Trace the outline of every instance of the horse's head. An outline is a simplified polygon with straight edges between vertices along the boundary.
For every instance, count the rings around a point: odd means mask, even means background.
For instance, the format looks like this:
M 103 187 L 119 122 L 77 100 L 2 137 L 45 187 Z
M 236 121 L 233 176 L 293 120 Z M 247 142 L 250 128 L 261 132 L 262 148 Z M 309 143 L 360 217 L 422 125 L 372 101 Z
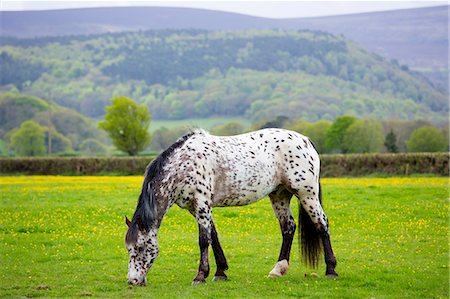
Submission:
M 126 223 L 128 226 L 128 230 L 125 241 L 127 249 L 129 253 L 128 280 L 128 283 L 132 285 L 146 285 L 146 275 L 158 255 L 159 250 L 157 240 L 156 229 L 151 228 L 146 228 L 140 217 L 137 217 L 131 221 L 126 218 Z

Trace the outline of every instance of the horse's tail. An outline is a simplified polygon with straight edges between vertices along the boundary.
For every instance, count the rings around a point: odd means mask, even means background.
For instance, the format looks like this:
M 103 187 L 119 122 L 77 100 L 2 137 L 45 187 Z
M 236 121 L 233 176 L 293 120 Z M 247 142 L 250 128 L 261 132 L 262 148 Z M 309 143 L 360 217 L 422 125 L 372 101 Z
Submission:
M 318 266 L 319 261 L 319 257 L 322 251 L 322 247 L 321 236 L 306 210 L 304 208 L 299 200 L 299 216 L 300 230 L 298 231 L 299 243 L 301 246 L 301 254 L 305 263 L 314 268 Z M 320 204 L 322 204 L 321 186 L 319 181 L 319 191 L 318 193 Z

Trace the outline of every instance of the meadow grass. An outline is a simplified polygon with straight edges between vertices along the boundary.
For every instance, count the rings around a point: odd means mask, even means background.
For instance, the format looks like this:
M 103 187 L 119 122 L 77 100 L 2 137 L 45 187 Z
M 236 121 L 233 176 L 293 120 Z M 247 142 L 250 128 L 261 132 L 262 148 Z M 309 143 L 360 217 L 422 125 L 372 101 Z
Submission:
M 281 244 L 281 235 L 268 198 L 247 207 L 217 208 L 213 212 L 220 239 L 229 263 L 228 281 L 211 282 L 212 274 L 205 285 L 191 286 L 191 281 L 196 273 L 199 255 L 197 225 L 189 213 L 176 207 L 171 208 L 164 220 L 159 235 L 160 255 L 149 273 L 147 286 L 128 288 L 126 280 L 128 258 L 123 241 L 126 230 L 124 215 L 132 216 L 143 177 L 0 177 L 0 297 L 85 297 L 208 298 L 449 298 L 449 271 L 448 218 L 449 178 L 367 178 L 323 179 L 324 207 L 330 220 L 332 241 L 338 262 L 339 279 L 326 279 L 324 262 L 318 269 L 309 269 L 301 263 L 296 239 L 293 246 L 290 269 L 287 275 L 278 279 L 270 279 L 266 276 L 276 262 Z M 211 272 L 215 271 L 214 257 L 210 250 Z M 297 202 L 293 199 L 293 209 L 297 219 Z M 318 277 L 304 276 L 314 272 L 319 273 Z

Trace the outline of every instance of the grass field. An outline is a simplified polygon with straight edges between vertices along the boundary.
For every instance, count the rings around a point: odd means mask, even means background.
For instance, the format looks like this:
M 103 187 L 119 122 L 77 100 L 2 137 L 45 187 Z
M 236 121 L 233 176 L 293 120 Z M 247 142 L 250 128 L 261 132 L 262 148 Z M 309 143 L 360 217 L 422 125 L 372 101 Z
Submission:
M 89 297 L 204 298 L 449 298 L 449 227 L 448 218 L 449 178 L 397 178 L 323 179 L 324 206 L 330 220 L 332 241 L 338 261 L 339 279 L 331 280 L 324 277 L 324 263 L 316 270 L 307 268 L 300 262 L 297 240 L 294 243 L 289 274 L 279 279 L 270 279 L 266 276 L 276 262 L 281 244 L 281 234 L 267 198 L 248 207 L 215 209 L 214 215 L 220 238 L 229 263 L 228 281 L 207 283 L 199 286 L 191 286 L 191 281 L 196 273 L 199 255 L 197 225 L 189 213 L 176 207 L 171 208 L 164 221 L 159 234 L 160 256 L 149 273 L 147 287 L 128 288 L 126 280 L 128 258 L 123 242 L 126 230 L 123 215 L 132 216 L 142 181 L 142 177 L 0 177 L 0 297 Z M 297 203 L 293 200 L 293 213 L 297 216 Z M 304 277 L 316 271 L 320 277 Z M 211 250 L 212 271 L 216 270 Z

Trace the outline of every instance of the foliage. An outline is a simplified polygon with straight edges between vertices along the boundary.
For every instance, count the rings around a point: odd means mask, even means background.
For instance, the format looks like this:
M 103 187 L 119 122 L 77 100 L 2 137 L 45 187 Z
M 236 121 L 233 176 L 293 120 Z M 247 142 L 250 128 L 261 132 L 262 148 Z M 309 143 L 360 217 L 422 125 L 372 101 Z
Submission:
M 207 118 L 193 118 L 178 120 L 152 120 L 152 124 L 150 128 L 151 132 L 153 132 L 162 127 L 167 127 L 165 128 L 172 129 L 178 127 L 182 127 L 189 128 L 187 127 L 196 128 L 202 128 L 206 130 L 211 130 L 213 127 L 231 122 L 236 122 L 242 124 L 245 128 L 250 127 L 251 123 L 249 119 L 241 117 L 209 117 Z
M 385 133 L 393 129 L 396 135 L 397 139 L 396 145 L 398 146 L 399 152 L 407 152 L 407 148 L 406 143 L 410 137 L 413 131 L 421 127 L 426 126 L 434 126 L 429 122 L 421 119 L 412 121 L 413 120 L 396 120 L 392 120 L 384 121 L 383 124 Z M 441 125 L 444 127 L 448 127 L 448 122 Z
M 7 144 L 4 140 L 0 139 L 0 156 L 9 156 L 9 152 Z
M 94 138 L 102 142 L 106 142 L 107 138 L 103 132 L 97 129 L 95 121 L 87 118 L 72 110 L 60 107 L 62 108 L 56 108 L 54 112 L 51 113 L 50 120 L 50 124 L 60 133 L 70 140 L 74 149 L 78 150 L 81 144 L 84 140 Z M 34 117 L 42 125 L 47 125 L 49 121 L 47 113 L 40 113 Z
M 84 154 L 88 156 L 102 156 L 107 154 L 107 150 L 106 146 L 97 140 L 95 139 L 85 139 L 80 145 L 80 151 Z
M 142 105 L 138 105 L 133 101 L 126 97 L 117 97 L 112 99 L 112 104 L 106 108 L 105 120 L 99 123 L 99 127 L 107 132 L 112 140 L 114 145 L 120 150 L 121 150 L 132 156 L 143 150 L 150 143 L 150 135 L 148 131 L 150 123 L 150 114 L 146 106 Z
M 186 211 L 173 206 L 165 217 L 159 233 L 160 255 L 148 275 L 148 286 L 129 288 L 126 283 L 127 253 L 123 243 L 123 237 L 126 231 L 123 215 L 132 215 L 142 184 L 142 176 L 130 177 L 20 177 L 2 177 L 0 197 L 0 258 L 2 266 L 0 270 L 0 297 L 63 297 L 67 298 L 82 297 L 124 298 L 133 297 L 172 298 L 280 298 L 449 298 L 448 249 L 448 196 L 448 178 L 402 178 L 322 179 L 322 187 L 325 209 L 330 222 L 332 244 L 337 257 L 339 278 L 332 281 L 324 277 L 325 267 L 323 262 L 316 271 L 300 264 L 296 237 L 293 244 L 289 273 L 280 279 L 268 279 L 267 274 L 276 262 L 281 244 L 280 228 L 267 198 L 250 206 L 214 209 L 214 219 L 229 266 L 228 281 L 212 282 L 208 279 L 205 285 L 192 288 L 191 283 L 198 266 L 198 230 L 195 219 Z M 214 258 L 210 251 L 211 273 L 215 271 Z M 305 273 L 318 272 L 319 277 L 305 277 Z M 297 201 L 292 199 L 292 208 L 297 209 Z
M 383 130 L 381 123 L 379 121 L 371 119 L 361 119 L 353 122 L 345 131 L 343 138 L 343 142 L 341 146 L 345 149 L 346 153 L 368 153 L 379 152 L 382 150 L 384 141 Z
M 448 176 L 449 170 L 449 163 L 450 153 L 409 153 L 395 154 L 380 153 L 376 154 L 359 154 L 337 155 L 321 155 L 321 176 L 326 177 L 356 176 L 373 175 L 400 175 L 423 174 L 438 174 L 444 176 Z
M 41 156 L 46 154 L 46 150 L 44 140 L 44 129 L 38 124 L 32 121 L 26 121 L 21 124 L 20 128 L 11 131 L 10 136 L 10 144 L 11 148 L 15 151 L 17 155 L 22 156 Z
M 402 154 L 360 154 L 338 155 L 321 155 L 321 177 L 360 176 L 378 174 L 390 176 L 396 175 L 429 174 L 447 176 L 449 172 L 449 153 L 407 153 Z M 147 165 L 154 157 L 89 157 L 83 158 L 79 157 L 73 158 L 0 158 L 0 174 L 53 175 L 61 174 L 88 175 L 106 174 L 110 173 L 117 174 L 129 174 L 142 175 Z
M 50 104 L 43 100 L 38 98 L 15 92 L 5 93 L 0 95 L 0 138 L 6 136 L 7 133 L 13 129 L 19 127 L 21 123 L 27 120 L 32 120 L 44 127 L 51 127 L 53 136 L 58 136 L 58 142 L 62 142 L 60 150 L 67 150 L 72 148 L 78 150 L 81 142 L 86 139 L 94 138 L 102 142 L 106 142 L 106 137 L 103 132 L 98 130 L 93 120 L 88 118 L 73 110 L 62 107 L 50 101 Z
M 0 137 L 4 137 L 6 133 L 15 128 L 19 127 L 24 121 L 32 119 L 37 113 L 49 110 L 48 109 L 48 104 L 44 101 L 38 98 L 18 93 L 4 93 L 0 95 Z
M 387 135 L 385 137 L 384 145 L 387 151 L 391 153 L 397 153 L 398 151 L 397 143 L 397 139 L 396 135 L 392 129 L 391 129 Z
M 6 52 L 0 52 L 0 61 L 1 65 L 0 72 L 0 85 L 4 85 L 13 84 L 18 87 L 22 87 L 26 82 L 31 82 L 37 80 L 41 74 L 48 70 L 39 63 L 29 63 L 29 57 L 25 58 L 15 58 L 11 55 Z
M 244 127 L 241 123 L 237 122 L 228 122 L 228 123 L 221 125 L 216 126 L 211 129 L 211 133 L 215 135 L 222 136 L 229 136 L 241 134 L 243 133 L 245 128 Z
M 289 117 L 282 115 L 278 115 L 275 119 L 267 121 L 267 120 L 262 122 L 261 124 L 257 123 L 257 124 L 253 126 L 255 130 L 267 128 L 283 128 L 289 121 Z
M 345 141 L 346 132 L 349 127 L 356 121 L 356 118 L 351 116 L 342 116 L 336 118 L 336 119 L 327 131 L 326 136 L 326 148 L 331 152 L 343 153 L 347 153 L 349 150 Z
M 47 152 L 49 153 L 53 153 L 64 152 L 72 150 L 72 144 L 71 140 L 60 133 L 53 128 L 45 128 L 45 144 L 47 147 Z M 51 152 L 49 149 L 49 138 L 51 138 Z
M 256 31 L 208 32 L 199 30 L 151 31 L 105 34 L 90 36 L 9 40 L 0 50 L 3 55 L 11 58 L 8 63 L 14 71 L 5 73 L 5 82 L 15 82 L 15 87 L 25 93 L 44 98 L 51 94 L 57 103 L 92 117 L 101 118 L 110 98 L 120 95 L 126 95 L 148 105 L 155 119 L 182 119 L 196 117 L 227 116 L 244 116 L 255 121 L 272 119 L 277 115 L 284 115 L 293 119 L 300 118 L 310 121 L 331 120 L 340 115 L 356 115 L 382 118 L 411 119 L 423 118 L 436 122 L 447 119 L 448 108 L 447 95 L 439 91 L 420 76 L 380 57 L 369 53 L 340 36 L 334 36 L 323 32 L 262 30 Z M 42 66 L 46 71 L 40 71 L 38 78 L 29 72 L 35 66 Z M 11 76 L 18 76 L 23 79 L 16 80 Z M 24 60 L 28 63 L 22 68 Z
M 333 124 L 328 121 L 325 120 L 314 123 L 310 123 L 302 121 L 292 122 L 285 127 L 289 129 L 296 131 L 302 134 L 307 136 L 311 139 L 319 153 L 326 153 L 327 151 L 326 143 L 327 137 L 327 132 Z
M 409 152 L 432 152 L 447 151 L 449 146 L 448 142 L 448 138 L 444 135 L 442 131 L 435 127 L 430 126 L 426 126 L 417 129 L 413 132 L 410 138 L 406 143 Z
M 161 151 L 166 149 L 171 145 L 180 137 L 185 134 L 188 130 L 187 128 L 183 127 L 177 127 L 169 129 L 165 127 L 162 127 L 156 130 L 155 130 L 152 136 L 152 141 L 151 148 L 152 150 Z

